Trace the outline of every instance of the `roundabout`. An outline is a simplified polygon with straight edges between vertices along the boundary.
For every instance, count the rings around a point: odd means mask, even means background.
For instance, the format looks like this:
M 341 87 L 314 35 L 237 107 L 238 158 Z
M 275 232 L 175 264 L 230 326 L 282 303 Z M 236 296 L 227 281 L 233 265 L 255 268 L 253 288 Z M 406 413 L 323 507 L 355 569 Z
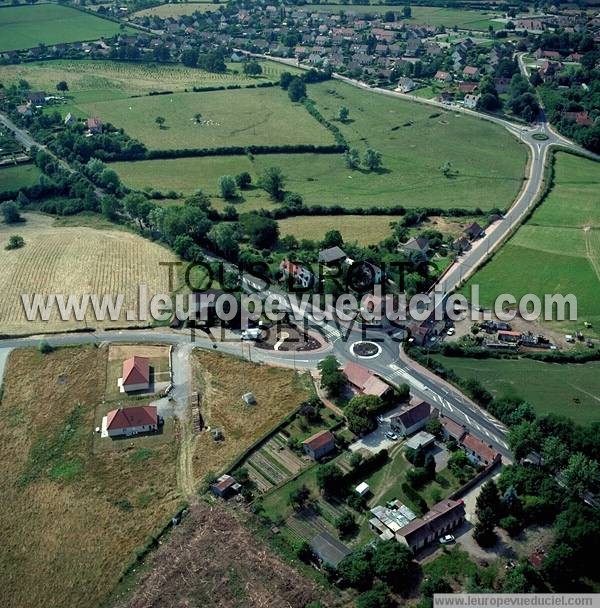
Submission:
M 365 359 L 372 359 L 378 357 L 382 351 L 382 347 L 378 344 L 374 342 L 368 341 L 358 341 L 353 343 L 350 347 L 350 351 L 353 356 L 358 358 Z

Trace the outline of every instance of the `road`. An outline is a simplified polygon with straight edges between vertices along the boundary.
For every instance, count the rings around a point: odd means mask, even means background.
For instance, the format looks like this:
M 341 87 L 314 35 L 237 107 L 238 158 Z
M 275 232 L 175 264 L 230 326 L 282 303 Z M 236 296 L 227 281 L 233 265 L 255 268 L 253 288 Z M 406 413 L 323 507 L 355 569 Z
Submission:
M 441 411 L 467 427 L 471 432 L 491 445 L 510 461 L 511 456 L 507 441 L 507 430 L 505 426 L 450 385 L 410 360 L 401 350 L 399 341 L 380 329 L 375 328 L 361 331 L 331 322 L 319 322 L 309 311 L 304 315 L 310 327 L 321 332 L 331 344 L 327 352 L 333 353 L 341 363 L 357 359 L 351 350 L 352 343 L 359 340 L 370 340 L 378 343 L 382 350 L 377 357 L 362 362 L 392 384 L 408 383 L 414 394 L 430 402 Z M 529 148 L 528 174 L 520 194 L 504 218 L 498 222 L 445 272 L 435 287 L 444 295 L 450 294 L 485 262 L 489 257 L 518 227 L 537 200 L 543 186 L 545 163 L 551 146 L 561 146 L 599 159 L 558 134 L 548 125 L 542 112 L 537 123 L 531 127 L 516 124 L 504 119 L 460 107 L 448 106 L 437 101 L 421 99 L 394 91 L 370 87 L 364 83 L 338 75 L 333 77 L 349 84 L 375 93 L 404 99 L 470 115 L 499 124 L 521 140 Z M 192 344 L 189 332 L 164 330 L 136 330 L 69 334 L 56 336 L 7 339 L 0 342 L 0 360 L 5 349 L 27 346 L 37 346 L 44 338 L 54 346 L 111 342 L 161 342 L 175 345 L 175 356 L 188 358 L 192 347 L 213 348 L 225 353 L 239 355 L 256 361 L 302 369 L 314 369 L 325 353 L 273 353 L 255 348 L 248 343 L 234 342 L 215 342 L 199 333 Z M 184 378 L 186 365 L 178 365 L 182 375 L 176 379 L 175 394 L 177 404 L 186 403 L 187 399 L 189 376 Z M 36 144 L 27 133 L 19 129 L 5 117 L 0 114 L 0 121 L 12 129 L 25 147 Z M 297 61 L 272 57 L 266 58 L 297 67 Z M 245 277 L 245 287 L 250 290 L 257 289 L 253 278 Z M 263 292 L 264 298 L 275 290 L 269 289 Z

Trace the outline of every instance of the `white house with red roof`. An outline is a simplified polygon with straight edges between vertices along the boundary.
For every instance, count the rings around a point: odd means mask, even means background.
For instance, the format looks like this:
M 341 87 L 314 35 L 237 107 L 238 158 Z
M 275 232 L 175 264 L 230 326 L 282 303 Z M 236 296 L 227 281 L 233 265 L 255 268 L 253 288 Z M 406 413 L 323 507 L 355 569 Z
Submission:
M 120 388 L 121 392 L 127 393 L 137 391 L 150 389 L 150 360 L 146 357 L 134 356 L 123 361 L 122 377 L 118 379 L 118 385 Z
M 154 432 L 158 431 L 159 419 L 156 406 L 147 405 L 145 406 L 136 406 L 125 408 L 121 408 L 109 411 L 102 421 L 102 436 L 105 437 L 131 436 L 146 433 Z

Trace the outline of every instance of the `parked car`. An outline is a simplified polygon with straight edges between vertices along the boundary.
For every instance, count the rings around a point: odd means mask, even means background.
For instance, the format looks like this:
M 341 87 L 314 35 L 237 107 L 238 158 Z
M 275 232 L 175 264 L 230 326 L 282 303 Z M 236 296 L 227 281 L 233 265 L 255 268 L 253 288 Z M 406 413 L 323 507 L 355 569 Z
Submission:
M 393 441 L 397 441 L 398 439 L 398 437 L 394 432 L 388 431 L 385 435 L 387 438 Z
M 454 536 L 449 534 L 444 536 L 439 539 L 440 544 L 449 544 L 455 542 L 455 538 Z
M 450 336 L 454 335 L 456 330 L 455 329 L 454 327 L 450 327 L 447 331 L 447 335 Z

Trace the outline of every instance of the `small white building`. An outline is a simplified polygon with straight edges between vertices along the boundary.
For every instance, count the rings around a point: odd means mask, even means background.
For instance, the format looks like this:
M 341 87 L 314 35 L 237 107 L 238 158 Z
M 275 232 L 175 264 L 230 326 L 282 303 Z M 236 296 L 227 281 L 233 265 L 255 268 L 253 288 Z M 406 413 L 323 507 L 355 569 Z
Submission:
M 479 100 L 482 96 L 478 94 L 477 95 L 471 94 L 466 94 L 464 98 L 464 107 L 470 109 L 475 109 Z
M 369 486 L 366 482 L 363 482 L 356 486 L 355 491 L 362 497 L 366 496 L 370 491 L 370 487 Z

